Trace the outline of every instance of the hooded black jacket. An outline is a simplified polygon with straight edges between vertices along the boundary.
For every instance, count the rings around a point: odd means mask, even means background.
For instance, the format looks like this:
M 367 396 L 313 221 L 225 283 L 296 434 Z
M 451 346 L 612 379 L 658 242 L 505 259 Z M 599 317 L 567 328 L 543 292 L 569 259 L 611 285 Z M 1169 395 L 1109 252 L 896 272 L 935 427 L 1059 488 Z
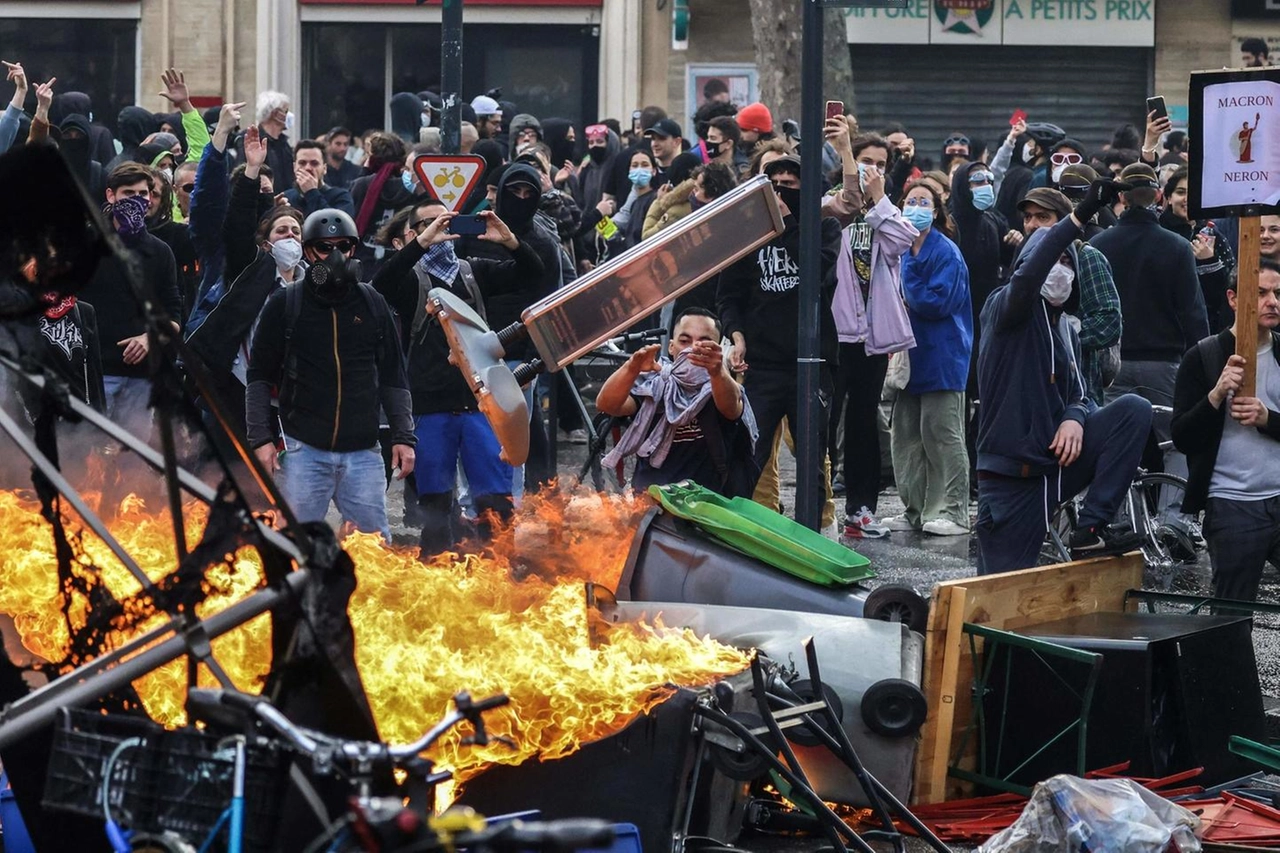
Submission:
M 391 131 L 411 146 L 419 141 L 419 131 L 422 126 L 423 101 L 415 94 L 408 92 L 398 92 L 393 95 L 389 103 L 391 122 Z
M 391 444 L 415 445 L 410 395 L 404 358 L 389 307 L 385 311 L 380 329 L 359 287 L 353 286 L 335 305 L 319 301 L 306 283 L 294 284 L 302 289 L 301 305 L 289 346 L 296 364 L 296 378 L 286 377 L 287 288 L 276 289 L 268 298 L 252 342 L 246 392 L 246 434 L 251 449 L 272 442 L 270 388 L 279 390 L 279 416 L 285 434 L 314 447 L 339 453 L 365 450 L 378 445 L 380 403 L 391 429 Z
M 716 298 L 719 315 L 726 337 L 741 331 L 745 338 L 748 363 L 754 368 L 794 371 L 797 355 L 797 328 L 799 316 L 799 224 L 794 214 L 785 218 L 785 232 L 720 272 Z M 821 221 L 821 286 L 820 331 L 821 355 L 828 365 L 837 364 L 837 337 L 831 305 L 835 287 L 835 267 L 842 233 L 837 219 L 825 216 Z
M 412 330 L 414 318 L 426 303 L 416 266 L 425 252 L 416 239 L 391 257 L 382 267 L 372 283 L 401 317 L 402 333 L 401 344 L 407 354 L 414 416 L 442 412 L 474 411 L 478 407 L 475 398 L 459 370 L 448 362 L 449 346 L 443 331 L 433 318 L 426 321 L 415 341 Z M 506 292 L 520 289 L 526 280 L 537 278 L 542 272 L 542 262 L 529 245 L 522 241 L 507 260 L 478 258 L 468 261 L 486 304 Z M 464 298 L 469 297 L 460 274 L 450 286 L 431 276 L 429 287 L 444 287 Z
M 540 267 L 537 273 L 521 275 L 517 285 L 492 296 L 486 295 L 486 311 L 488 324 L 492 329 L 499 330 L 519 320 L 524 310 L 534 303 L 554 292 L 560 285 L 560 251 L 557 235 L 546 230 L 535 218 L 541 198 L 540 188 L 521 207 L 519 213 L 513 208 L 514 197 L 506 193 L 508 185 L 517 181 L 541 187 L 537 171 L 522 162 L 507 165 L 498 180 L 495 212 L 523 244 L 527 244 L 538 255 Z M 471 239 L 459 246 L 459 255 L 471 259 L 509 260 L 512 256 L 506 249 L 493 243 Z M 506 355 L 510 358 L 526 358 L 536 354 L 532 344 L 527 341 L 512 347 Z
M 153 113 L 139 106 L 127 106 L 120 111 L 117 121 L 118 138 L 122 147 L 121 151 L 108 162 L 105 167 L 108 174 L 119 164 L 133 161 L 137 154 L 137 149 L 146 137 L 159 130 L 159 121 Z
M 1009 228 L 1007 220 L 995 207 L 980 212 L 974 205 L 969 179 L 972 172 L 987 169 L 986 165 L 979 161 L 957 169 L 952 178 L 950 205 L 956 231 L 956 240 L 969 272 L 971 296 L 974 315 L 978 316 L 987 298 L 1002 282 L 1002 270 L 1005 264 L 1012 261 L 1013 250 L 1004 243 L 1003 239 Z
M 123 349 L 117 342 L 146 332 L 141 306 L 135 296 L 124 264 L 113 254 L 103 259 L 79 297 L 93 306 L 96 312 L 104 375 L 142 378 L 148 375 L 147 361 L 127 366 L 122 359 Z M 144 288 L 150 287 L 169 316 L 177 322 L 181 316 L 181 303 L 173 254 L 165 243 L 148 232 L 144 232 L 135 245 L 127 249 L 125 254 Z

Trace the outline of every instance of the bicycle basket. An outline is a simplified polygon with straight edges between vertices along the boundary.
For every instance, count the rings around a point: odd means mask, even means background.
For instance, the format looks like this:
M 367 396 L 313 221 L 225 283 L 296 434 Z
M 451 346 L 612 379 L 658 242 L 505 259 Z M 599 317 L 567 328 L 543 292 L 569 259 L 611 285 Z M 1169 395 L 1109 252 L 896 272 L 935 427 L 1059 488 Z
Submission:
M 43 801 L 44 807 L 102 818 L 104 790 L 114 819 L 128 828 L 152 833 L 170 830 L 198 843 L 210 832 L 231 800 L 234 754 L 231 748 L 218 749 L 218 739 L 194 728 L 167 730 L 145 718 L 62 709 L 54 738 Z M 277 750 L 252 744 L 247 748 L 245 792 L 245 850 L 256 851 L 272 850 L 287 763 Z M 111 765 L 109 780 L 104 778 L 109 761 Z

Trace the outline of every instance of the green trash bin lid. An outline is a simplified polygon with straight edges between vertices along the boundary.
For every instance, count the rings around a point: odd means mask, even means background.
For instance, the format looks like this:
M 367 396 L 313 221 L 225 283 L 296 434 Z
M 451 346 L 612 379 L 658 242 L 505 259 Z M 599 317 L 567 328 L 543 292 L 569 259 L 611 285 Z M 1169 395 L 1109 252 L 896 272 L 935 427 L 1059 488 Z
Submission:
M 847 586 L 876 576 L 866 557 L 745 497 L 729 499 L 694 483 L 687 481 L 663 486 L 651 485 L 647 491 L 668 512 L 696 524 L 713 536 L 731 547 L 801 579 L 824 586 Z

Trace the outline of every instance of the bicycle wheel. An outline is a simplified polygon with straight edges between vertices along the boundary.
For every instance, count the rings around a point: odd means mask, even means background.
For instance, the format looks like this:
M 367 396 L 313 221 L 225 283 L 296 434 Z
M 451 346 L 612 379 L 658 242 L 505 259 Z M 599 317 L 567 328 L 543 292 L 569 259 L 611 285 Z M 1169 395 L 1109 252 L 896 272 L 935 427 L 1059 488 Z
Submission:
M 1186 480 L 1179 476 L 1163 473 L 1144 473 L 1136 477 L 1120 510 L 1119 521 L 1143 538 L 1141 547 L 1146 567 L 1145 583 L 1166 590 L 1173 588 L 1185 572 L 1197 565 L 1201 548 L 1200 516 L 1183 514 L 1180 509 L 1186 490 Z
M 1070 536 L 1076 525 L 1078 506 L 1078 499 L 1071 499 L 1060 504 L 1052 517 L 1040 554 L 1040 565 L 1052 565 L 1072 561 L 1072 558 L 1068 544 Z

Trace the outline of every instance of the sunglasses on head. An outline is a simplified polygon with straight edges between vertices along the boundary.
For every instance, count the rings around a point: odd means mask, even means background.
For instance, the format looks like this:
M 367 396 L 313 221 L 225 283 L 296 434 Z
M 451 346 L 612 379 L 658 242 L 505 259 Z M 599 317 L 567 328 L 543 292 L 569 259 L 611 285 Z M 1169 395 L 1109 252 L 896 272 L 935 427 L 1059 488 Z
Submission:
M 947 139 L 944 144 L 944 147 L 959 146 L 963 146 L 968 147 L 970 144 L 970 139 L 962 135 L 960 136 L 954 136 Z
M 1079 153 L 1061 152 L 1057 152 L 1051 155 L 1051 163 L 1054 165 L 1074 165 L 1084 162 L 1082 157 Z
M 321 255 L 328 255 L 335 251 L 339 251 L 343 254 L 350 254 L 353 250 L 355 246 L 355 242 L 349 239 L 343 239 L 334 241 L 322 240 L 313 244 L 314 249 Z

